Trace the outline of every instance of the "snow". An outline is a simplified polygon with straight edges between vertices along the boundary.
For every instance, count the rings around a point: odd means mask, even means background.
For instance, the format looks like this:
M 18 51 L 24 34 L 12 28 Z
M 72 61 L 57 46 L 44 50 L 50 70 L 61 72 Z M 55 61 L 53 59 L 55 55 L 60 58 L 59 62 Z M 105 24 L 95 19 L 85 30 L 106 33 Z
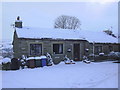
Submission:
M 22 20 L 17 20 L 14 22 L 22 22 Z
M 48 57 L 41 55 L 43 56 L 37 57 L 29 57 L 25 60 L 29 60 L 38 59 L 44 59 Z
M 25 27 L 22 27 L 24 28 L 16 28 L 16 31 L 19 38 L 31 38 L 40 39 L 44 38 L 59 39 L 65 39 L 80 40 L 88 40 L 90 42 L 105 43 L 118 43 L 118 39 L 106 34 L 105 32 L 99 31 L 92 31 L 82 30 L 78 30 L 62 29 L 55 29 L 35 28 L 27 27 L 29 28 Z
M 3 58 L 2 60 L 2 64 L 3 62 L 4 64 L 12 61 L 10 60 L 12 59 L 5 57 L 7 58 Z
M 75 30 L 61 29 L 51 29 L 37 28 L 29 28 L 23 27 L 25 28 L 16 28 L 16 31 L 19 38 L 38 38 L 36 39 L 40 38 L 39 39 L 45 38 L 60 39 L 79 39 L 80 40 L 84 38 L 80 37 L 81 36 L 77 33 L 79 32 Z
M 35 59 L 42 59 L 39 57 L 35 57 Z
M 37 57 L 34 58 L 36 59 L 46 59 L 48 57 L 41 55 L 43 56 Z
M 30 57 L 26 58 L 26 60 L 32 60 L 36 58 L 34 57 Z
M 0 55 L 0 60 L 3 59 L 2 55 L 1 57 Z
M 3 49 L 10 48 L 10 49 L 14 46 L 10 43 L 12 42 L 0 42 L 0 49 Z
M 10 53 L 13 53 L 13 49 L 12 51 L 13 46 L 10 40 L 3 40 L 1 41 L 0 39 L 0 56 L 1 54 L 3 58 L 4 57 L 9 53 L 9 55 L 11 55 Z M 1 60 L 1 56 L 0 58 Z M 7 55 L 7 57 L 8 57 L 8 56 Z M 12 57 L 13 56 L 11 56 L 11 57 Z
M 72 62 L 70 60 L 66 60 L 65 63 L 67 64 L 68 62 L 68 64 Z
M 2 62 L 3 57 L 1 55 L 0 57 L 0 64 L 1 66 Z
M 40 56 L 41 60 L 42 59 L 48 58 L 45 56 Z
M 99 31 L 91 31 L 81 30 L 80 35 L 84 37 L 85 37 L 86 41 L 87 39 L 88 41 L 94 43 L 92 42 L 99 43 L 118 43 L 118 39 L 106 34 L 105 32 Z
M 104 55 L 104 53 L 99 53 L 99 55 Z
M 41 68 L 29 69 L 24 69 L 13 71 L 2 71 L 2 87 L 5 88 L 118 88 L 118 64 L 111 61 L 106 61 L 108 62 L 97 62 L 95 63 L 91 62 L 90 64 L 86 64 L 82 62 L 76 62 L 76 64 L 66 64 L 63 62 L 59 63 L 61 64 L 50 66 L 45 66 Z

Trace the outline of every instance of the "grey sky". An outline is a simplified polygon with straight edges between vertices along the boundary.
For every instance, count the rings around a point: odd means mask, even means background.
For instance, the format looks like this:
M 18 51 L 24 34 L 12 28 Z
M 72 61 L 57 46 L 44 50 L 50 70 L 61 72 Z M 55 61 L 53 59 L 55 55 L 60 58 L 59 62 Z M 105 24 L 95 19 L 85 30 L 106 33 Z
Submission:
M 25 26 L 36 27 L 49 28 L 53 28 L 54 21 L 58 16 L 63 15 L 67 15 L 74 16 L 80 19 L 82 25 L 81 26 L 81 30 L 95 30 L 102 31 L 105 29 L 109 29 L 112 25 L 113 29 L 113 32 L 117 33 L 118 29 L 118 3 L 116 2 L 108 3 L 104 3 L 86 2 L 65 2 L 44 2 L 45 3 L 41 2 L 4 2 L 2 5 L 2 10 L 3 10 L 2 14 L 3 34 L 2 32 L 3 38 L 4 39 L 8 39 L 12 40 L 13 34 L 13 28 L 9 25 L 13 24 L 16 19 L 17 16 L 20 16 L 23 22 L 24 27 Z

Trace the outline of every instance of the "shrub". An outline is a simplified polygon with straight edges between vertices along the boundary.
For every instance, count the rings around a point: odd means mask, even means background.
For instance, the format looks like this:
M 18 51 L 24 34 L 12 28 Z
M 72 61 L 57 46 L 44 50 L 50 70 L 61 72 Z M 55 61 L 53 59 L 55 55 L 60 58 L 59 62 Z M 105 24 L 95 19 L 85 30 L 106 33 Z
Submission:
M 2 70 L 10 70 L 11 69 L 10 65 L 11 63 L 11 59 L 7 57 L 5 58 L 3 58 L 2 61 Z
M 108 54 L 109 59 L 113 59 L 118 60 L 120 59 L 120 52 L 113 52 L 113 51 Z

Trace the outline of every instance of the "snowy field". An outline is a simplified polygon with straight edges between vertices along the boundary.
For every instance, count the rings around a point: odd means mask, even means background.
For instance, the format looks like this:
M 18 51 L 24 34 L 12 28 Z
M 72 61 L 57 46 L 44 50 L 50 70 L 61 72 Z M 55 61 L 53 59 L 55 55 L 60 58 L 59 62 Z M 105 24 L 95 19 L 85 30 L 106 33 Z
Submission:
M 2 76 L 3 74 L 2 81 L 2 87 L 5 88 L 118 88 L 118 64 L 116 63 L 112 63 L 112 61 L 109 61 L 105 62 L 101 62 L 93 63 L 93 62 L 90 64 L 86 64 L 82 62 L 78 62 L 75 64 L 65 65 L 62 61 L 60 64 L 52 66 L 46 67 L 46 66 L 42 68 L 28 69 L 19 70 L 15 71 L 2 71 Z

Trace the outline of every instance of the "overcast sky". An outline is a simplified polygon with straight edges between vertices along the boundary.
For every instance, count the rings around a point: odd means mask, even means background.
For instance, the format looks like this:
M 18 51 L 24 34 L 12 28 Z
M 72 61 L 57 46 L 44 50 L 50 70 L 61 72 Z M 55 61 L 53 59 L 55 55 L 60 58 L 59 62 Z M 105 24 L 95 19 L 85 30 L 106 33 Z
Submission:
M 46 28 L 53 28 L 55 19 L 59 16 L 62 15 L 66 15 L 78 17 L 81 22 L 81 30 L 103 31 L 105 29 L 110 29 L 112 25 L 113 29 L 112 27 L 113 32 L 117 33 L 118 29 L 118 3 L 116 2 L 106 3 L 92 2 L 55 2 L 33 2 L 5 2 L 3 3 L 2 4 L 2 27 L 3 25 L 2 29 L 3 33 L 2 34 L 3 39 L 7 39 L 12 40 L 14 31 L 12 27 L 9 25 L 13 24 L 16 19 L 17 16 L 20 16 L 22 21 L 23 21 L 23 26 L 37 27 Z

